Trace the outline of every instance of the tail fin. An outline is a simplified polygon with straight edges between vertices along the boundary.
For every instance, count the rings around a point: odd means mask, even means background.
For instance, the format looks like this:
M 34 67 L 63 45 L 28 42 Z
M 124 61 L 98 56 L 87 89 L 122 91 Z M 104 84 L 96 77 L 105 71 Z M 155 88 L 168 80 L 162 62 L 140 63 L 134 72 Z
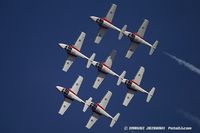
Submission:
M 110 128 L 111 126 L 112 128 L 117 121 L 120 115 L 120 113 L 117 113 L 113 119 L 112 120 L 110 124 Z
M 94 52 L 88 60 L 87 65 L 86 67 L 89 68 L 94 60 L 94 59 L 96 55 Z
M 92 97 L 91 97 L 87 100 L 86 101 L 84 105 L 83 112 L 85 112 L 88 108 L 92 102 Z
M 153 87 L 150 92 L 149 92 L 147 97 L 146 102 L 150 102 L 151 98 L 152 98 L 155 91 L 155 87 Z
M 149 55 L 152 55 L 156 48 L 159 42 L 160 41 L 156 40 L 150 50 Z
M 119 86 L 124 78 L 126 73 L 126 71 L 123 71 L 121 75 L 118 77 L 117 86 Z
M 125 31 L 126 31 L 127 27 L 127 25 L 124 25 L 119 34 L 118 39 L 121 40 Z

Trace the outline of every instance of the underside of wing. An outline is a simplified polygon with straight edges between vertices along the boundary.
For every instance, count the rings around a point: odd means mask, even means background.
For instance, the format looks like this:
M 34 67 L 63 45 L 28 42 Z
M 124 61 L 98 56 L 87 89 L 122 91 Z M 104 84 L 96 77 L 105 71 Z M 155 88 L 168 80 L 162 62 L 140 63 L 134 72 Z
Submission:
M 71 55 L 69 55 L 66 61 L 65 62 L 65 63 L 62 70 L 66 72 L 67 72 L 70 67 L 73 63 L 76 57 Z
M 143 77 L 143 75 L 145 71 L 144 67 L 141 66 L 134 79 L 133 78 L 134 82 L 136 82 L 139 86 Z
M 94 112 L 90 118 L 86 126 L 86 128 L 90 129 L 95 123 L 98 119 L 99 118 L 99 114 L 98 114 Z
M 75 94 L 77 94 L 82 83 L 83 79 L 83 77 L 81 76 L 79 76 L 76 81 L 73 85 L 71 89 Z
M 95 82 L 93 86 L 93 88 L 98 89 L 99 85 L 101 84 L 104 79 L 106 75 L 107 74 L 105 74 L 101 72 L 99 72 L 96 78 Z
M 124 107 L 125 106 L 128 106 L 129 102 L 130 102 L 134 95 L 134 91 L 133 91 L 129 89 L 128 90 L 128 91 L 123 102 Z
M 82 31 L 74 46 L 76 48 L 80 51 L 85 38 L 86 34 L 83 32 Z
M 96 37 L 95 39 L 95 43 L 98 44 L 100 43 L 106 32 L 106 29 L 102 27 L 100 27 Z
M 59 114 L 62 115 L 64 114 L 67 109 L 68 109 L 72 102 L 73 101 L 67 98 L 64 99 L 66 100 L 64 100 L 62 105 L 59 111 Z
M 148 26 L 149 22 L 146 18 L 140 27 L 137 33 L 139 36 L 144 37 L 144 35 Z
M 106 16 L 106 19 L 110 21 L 111 23 L 113 19 L 113 17 L 114 17 L 117 6 L 118 5 L 113 4 L 112 5 Z
M 106 64 L 110 69 L 112 67 L 112 63 L 115 58 L 117 50 L 116 52 L 116 50 L 112 50 L 112 51 L 108 57 L 107 58 L 105 62 L 105 66 Z
M 129 59 L 130 59 L 133 54 L 138 46 L 139 44 L 135 42 L 131 42 L 131 44 L 127 52 L 125 57 Z
M 105 109 L 106 109 L 106 107 L 112 95 L 112 92 L 108 91 L 99 104 L 100 105 Z

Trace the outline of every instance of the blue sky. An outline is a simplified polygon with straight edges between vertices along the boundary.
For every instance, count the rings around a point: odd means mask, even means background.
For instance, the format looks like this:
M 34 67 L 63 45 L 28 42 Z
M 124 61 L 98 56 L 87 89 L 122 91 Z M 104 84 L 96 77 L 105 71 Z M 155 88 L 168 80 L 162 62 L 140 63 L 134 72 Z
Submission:
M 178 63 L 162 53 L 167 52 L 195 65 L 200 67 L 199 56 L 199 32 L 200 30 L 199 1 L 175 0 L 162 1 L 156 0 L 149 1 L 141 0 L 107 1 L 109 0 L 95 1 L 90 0 L 84 1 L 72 0 L 66 1 L 62 0 L 58 1 L 21 0 L 17 1 L 9 0 L 2 0 L 0 3 L 0 34 L 1 50 L 0 54 L 1 62 L 1 90 L 0 131 L 6 133 L 14 132 L 18 133 L 31 132 L 29 133 L 58 132 L 106 132 L 124 132 L 124 126 L 153 126 L 157 125 L 164 126 L 193 126 L 192 132 L 199 132 L 200 128 L 197 122 L 188 119 L 178 110 L 183 110 L 190 113 L 197 118 L 200 118 L 199 97 L 199 75 L 178 64 Z M 145 102 L 146 95 L 140 93 L 136 94 L 134 98 L 127 108 L 121 105 L 127 90 L 124 85 L 116 86 L 117 79 L 108 75 L 98 90 L 91 88 L 97 73 L 95 68 L 86 69 L 86 61 L 80 58 L 77 58 L 70 70 L 66 73 L 61 70 L 67 55 L 58 45 L 60 41 L 71 45 L 75 42 L 81 31 L 87 32 L 86 38 L 81 51 L 88 56 L 95 52 L 97 61 L 104 61 L 112 49 L 117 49 L 117 55 L 114 61 L 112 69 L 120 74 L 123 70 L 127 71 L 126 78 L 132 79 L 135 75 L 141 65 L 146 69 L 141 86 L 149 91 L 154 85 L 156 88 L 156 93 L 152 100 L 149 104 Z M 154 42 L 157 38 L 160 42 L 158 48 L 153 56 L 148 56 L 149 48 L 142 45 L 136 50 L 134 57 L 129 60 L 124 57 L 129 46 L 129 40 L 125 37 L 119 41 L 117 32 L 109 30 L 105 37 L 99 45 L 94 44 L 94 39 L 96 35 L 98 27 L 95 23 L 90 20 L 89 15 L 95 15 L 101 17 L 105 16 L 112 3 L 118 4 L 113 23 L 120 28 L 127 23 L 129 31 L 137 31 L 142 22 L 146 17 L 150 23 L 144 38 L 150 42 Z M 82 105 L 75 101 L 63 117 L 57 113 L 63 100 L 63 96 L 57 92 L 55 86 L 60 85 L 70 88 L 78 76 L 81 75 L 85 78 L 78 95 L 83 99 L 88 99 L 91 95 L 96 103 L 105 95 L 107 90 L 113 91 L 113 95 L 106 110 L 113 116 L 118 112 L 122 114 L 115 127 L 109 128 L 110 120 L 104 117 L 100 118 L 91 130 L 87 130 L 85 126 L 91 114 L 92 111 L 82 112 Z

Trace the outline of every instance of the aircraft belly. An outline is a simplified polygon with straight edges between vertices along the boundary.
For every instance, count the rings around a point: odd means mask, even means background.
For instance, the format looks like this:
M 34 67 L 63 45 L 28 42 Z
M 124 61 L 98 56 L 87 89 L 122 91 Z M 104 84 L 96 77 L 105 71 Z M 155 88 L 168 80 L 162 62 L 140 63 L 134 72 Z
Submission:
M 97 106 L 96 111 L 102 115 L 108 116 L 107 115 L 106 111 L 98 107 Z
M 74 101 L 74 98 L 69 95 L 65 95 L 64 97 L 69 99 L 73 101 Z
M 68 54 L 72 56 L 77 57 L 77 55 L 75 53 L 71 52 L 67 52 Z
M 132 83 L 131 87 L 129 88 L 132 89 L 134 91 L 141 91 L 142 90 L 141 87 Z
M 93 112 L 97 113 L 98 115 L 102 115 L 102 113 L 101 112 L 97 110 L 93 110 Z
M 108 74 L 108 71 L 104 69 L 98 69 L 98 71 L 104 73 L 104 74 Z
M 79 101 L 80 100 L 76 95 L 69 93 L 68 96 L 72 99 Z
M 110 73 L 111 70 L 108 68 L 104 66 L 103 66 L 101 70 L 102 72 L 106 73 Z
M 88 59 L 86 56 L 81 53 L 76 51 L 76 55 L 82 58 Z

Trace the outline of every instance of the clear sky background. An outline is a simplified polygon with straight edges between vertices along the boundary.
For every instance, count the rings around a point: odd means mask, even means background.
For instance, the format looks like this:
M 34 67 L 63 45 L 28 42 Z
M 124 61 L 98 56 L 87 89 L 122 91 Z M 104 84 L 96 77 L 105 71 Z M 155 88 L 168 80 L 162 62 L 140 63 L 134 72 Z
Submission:
M 81 1 L 77 0 L 61 0 L 57 1 L 47 0 L 43 1 L 35 0 L 1 0 L 0 5 L 0 55 L 1 63 L 0 67 L 1 79 L 1 86 L 0 101 L 1 105 L 0 114 L 0 133 L 39 133 L 80 132 L 84 133 L 91 132 L 99 133 L 106 132 L 113 132 L 118 133 L 125 132 L 123 126 L 192 126 L 193 130 L 189 132 L 198 133 L 200 130 L 200 110 L 199 106 L 200 84 L 200 75 L 191 71 L 162 53 L 167 52 L 200 68 L 199 53 L 199 33 L 200 29 L 199 0 L 170 0 L 166 1 L 154 0 L 123 0 L 119 1 L 103 0 L 100 1 L 88 0 Z M 141 93 L 137 93 L 128 107 L 121 106 L 127 91 L 125 85 L 116 86 L 117 78 L 108 75 L 98 90 L 94 90 L 92 86 L 98 71 L 94 68 L 86 69 L 86 60 L 78 58 L 67 73 L 61 70 L 67 56 L 64 50 L 59 47 L 58 43 L 62 42 L 73 45 L 82 30 L 87 33 L 86 38 L 82 48 L 81 52 L 88 56 L 95 52 L 97 61 L 104 61 L 112 49 L 117 49 L 117 55 L 114 61 L 112 69 L 119 74 L 125 69 L 127 72 L 126 78 L 132 79 L 142 64 L 146 69 L 141 85 L 144 88 L 148 91 L 154 86 L 156 87 L 156 92 L 151 102 L 146 104 L 146 95 Z M 95 15 L 101 17 L 105 16 L 112 3 L 118 4 L 113 23 L 120 28 L 125 24 L 129 25 L 127 30 L 136 32 L 145 18 L 150 21 L 149 26 L 145 35 L 145 39 L 152 43 L 157 39 L 160 41 L 158 48 L 152 56 L 148 56 L 149 48 L 141 44 L 135 52 L 134 57 L 129 60 L 124 57 L 129 46 L 129 40 L 125 36 L 120 42 L 117 38 L 119 34 L 115 31 L 109 30 L 99 45 L 94 44 L 94 39 L 98 30 L 98 26 L 90 20 L 89 15 Z M 77 102 L 74 102 L 64 116 L 59 116 L 58 111 L 63 101 L 63 96 L 57 92 L 55 86 L 60 85 L 68 88 L 72 86 L 79 74 L 85 78 L 78 94 L 82 99 L 88 99 L 91 95 L 95 102 L 99 102 L 108 90 L 112 91 L 113 95 L 106 110 L 113 116 L 118 112 L 122 113 L 119 120 L 113 128 L 109 128 L 110 120 L 105 117 L 101 117 L 96 123 L 91 130 L 84 128 L 92 113 L 90 109 L 85 113 L 82 112 L 83 105 Z

